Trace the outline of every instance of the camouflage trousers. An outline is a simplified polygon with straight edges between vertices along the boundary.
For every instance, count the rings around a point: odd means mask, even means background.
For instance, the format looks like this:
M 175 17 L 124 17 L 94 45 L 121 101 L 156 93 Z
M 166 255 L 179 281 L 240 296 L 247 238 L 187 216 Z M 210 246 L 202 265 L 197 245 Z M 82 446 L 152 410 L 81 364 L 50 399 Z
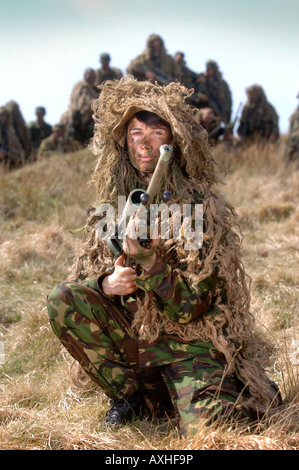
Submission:
M 148 406 L 153 412 L 159 410 L 163 413 L 172 406 L 177 418 L 181 436 L 188 436 L 194 434 L 200 425 L 209 423 L 217 419 L 224 419 L 236 412 L 243 418 L 249 414 L 238 404 L 240 389 L 234 375 L 225 374 L 225 363 L 221 355 L 211 356 L 212 343 L 199 343 L 197 354 L 184 360 L 170 362 L 157 367 L 138 367 L 138 337 L 132 329 L 128 315 L 121 305 L 117 306 L 100 292 L 76 283 L 64 283 L 53 290 L 48 297 L 48 314 L 53 331 L 68 351 L 80 364 L 89 377 L 103 389 L 108 397 L 115 399 L 125 398 L 138 391 L 142 393 Z

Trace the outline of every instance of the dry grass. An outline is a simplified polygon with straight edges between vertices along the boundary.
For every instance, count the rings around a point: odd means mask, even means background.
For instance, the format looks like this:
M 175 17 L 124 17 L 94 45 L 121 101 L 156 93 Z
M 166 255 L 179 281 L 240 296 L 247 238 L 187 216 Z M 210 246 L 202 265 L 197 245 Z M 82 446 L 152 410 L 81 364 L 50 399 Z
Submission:
M 73 385 L 69 375 L 70 357 L 59 344 L 50 329 L 45 309 L 45 296 L 54 285 L 64 279 L 71 261 L 74 237 L 69 231 L 84 224 L 91 193 L 84 187 L 93 165 L 93 156 L 87 151 L 65 156 L 55 156 L 10 174 L 0 173 L 0 214 L 1 219 L 0 250 L 1 287 L 0 294 L 0 336 L 5 348 L 5 362 L 0 367 L 0 449 L 89 449 L 112 450 L 225 450 L 256 450 L 299 449 L 299 405 L 298 366 L 294 365 L 295 351 L 291 347 L 298 339 L 298 296 L 299 282 L 298 259 L 299 235 L 299 199 L 298 170 L 284 165 L 282 157 L 283 141 L 276 147 L 240 149 L 227 149 L 223 144 L 215 149 L 215 156 L 227 169 L 226 184 L 216 189 L 237 208 L 244 234 L 244 263 L 252 279 L 252 307 L 257 319 L 257 336 L 260 343 L 260 353 L 267 367 L 269 376 L 279 384 L 285 403 L 277 414 L 260 423 L 257 429 L 242 428 L 227 422 L 219 427 L 201 428 L 193 439 L 180 440 L 174 421 L 166 419 L 162 421 L 137 420 L 118 431 L 108 430 L 101 421 L 108 406 L 106 397 L 98 389 L 82 390 Z

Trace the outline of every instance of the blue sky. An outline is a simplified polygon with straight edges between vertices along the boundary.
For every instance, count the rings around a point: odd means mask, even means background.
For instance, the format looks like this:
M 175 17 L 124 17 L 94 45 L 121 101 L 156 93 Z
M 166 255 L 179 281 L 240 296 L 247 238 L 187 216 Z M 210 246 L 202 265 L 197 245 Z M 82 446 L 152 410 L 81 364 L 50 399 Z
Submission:
M 269 100 L 275 107 L 280 117 L 281 132 L 287 132 L 289 118 L 297 105 L 296 95 L 299 90 L 299 2 L 294 0 L 215 0 L 210 2 L 199 0 L 152 0 L 147 2 L 128 0 L 0 0 L 0 106 L 12 99 L 18 102 L 26 121 L 34 120 L 34 108 L 40 104 L 47 108 L 47 121 L 53 124 L 59 121 L 60 117 L 67 108 L 73 85 L 82 78 L 85 68 L 89 67 L 98 68 L 100 52 L 109 52 L 112 58 L 111 65 L 121 68 L 124 73 L 131 59 L 144 50 L 147 37 L 154 32 L 161 35 L 169 53 L 173 54 L 178 50 L 184 50 L 188 67 L 198 72 L 202 72 L 208 59 L 216 60 L 233 94 L 234 114 L 240 102 L 244 104 L 246 100 L 245 88 L 255 83 L 262 85 Z

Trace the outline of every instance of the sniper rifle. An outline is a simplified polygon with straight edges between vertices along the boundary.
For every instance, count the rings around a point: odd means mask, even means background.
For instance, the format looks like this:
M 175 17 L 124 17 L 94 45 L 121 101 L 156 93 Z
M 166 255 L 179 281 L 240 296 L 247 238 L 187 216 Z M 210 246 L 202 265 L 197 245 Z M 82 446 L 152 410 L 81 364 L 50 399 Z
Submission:
M 118 225 L 116 228 L 114 236 L 108 238 L 107 241 L 108 246 L 117 257 L 123 253 L 123 243 L 121 237 L 116 235 L 124 232 L 130 217 L 135 214 L 135 218 L 137 221 L 146 209 L 147 222 L 149 221 L 150 209 L 150 205 L 153 201 L 156 194 L 159 188 L 161 180 L 172 154 L 172 146 L 164 144 L 165 145 L 160 146 L 160 156 L 149 184 L 147 190 L 137 189 L 133 190 L 129 195 Z M 150 227 L 148 222 L 144 233 L 138 239 L 140 244 L 146 248 L 150 249 Z M 164 203 L 165 203 L 172 197 L 172 193 L 169 191 L 163 191 L 161 196 Z M 126 266 L 130 266 L 132 261 L 127 256 L 126 261 Z

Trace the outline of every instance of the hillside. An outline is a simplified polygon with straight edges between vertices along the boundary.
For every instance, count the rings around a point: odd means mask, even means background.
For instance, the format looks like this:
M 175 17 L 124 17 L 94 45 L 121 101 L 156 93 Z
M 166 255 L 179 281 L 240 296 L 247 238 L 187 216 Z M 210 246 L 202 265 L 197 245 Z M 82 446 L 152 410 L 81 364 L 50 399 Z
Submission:
M 49 326 L 45 306 L 46 294 L 58 283 L 66 278 L 71 261 L 76 237 L 71 231 L 82 226 L 86 220 L 86 212 L 92 200 L 92 190 L 86 186 L 95 159 L 88 150 L 66 155 L 56 155 L 11 173 L 0 173 L 0 214 L 1 219 L 0 246 L 0 339 L 4 345 L 4 357 L 0 366 L 0 449 L 94 449 L 125 450 L 234 449 L 299 449 L 299 369 L 298 348 L 299 278 L 298 262 L 299 254 L 299 169 L 284 166 L 283 157 L 283 141 L 275 147 L 240 149 L 228 149 L 222 144 L 214 150 L 215 157 L 228 170 L 223 184 L 216 189 L 237 209 L 244 236 L 244 264 L 252 280 L 252 310 L 256 315 L 261 357 L 266 364 L 269 376 L 279 384 L 284 400 L 283 408 L 275 415 L 261 423 L 257 430 L 228 426 L 218 428 L 200 429 L 196 437 L 187 441 L 181 441 L 172 421 L 137 421 L 123 427 L 121 432 L 111 431 L 100 422 L 108 406 L 108 401 L 101 391 L 94 388 L 78 388 L 71 382 L 69 371 L 72 360 L 56 339 Z

